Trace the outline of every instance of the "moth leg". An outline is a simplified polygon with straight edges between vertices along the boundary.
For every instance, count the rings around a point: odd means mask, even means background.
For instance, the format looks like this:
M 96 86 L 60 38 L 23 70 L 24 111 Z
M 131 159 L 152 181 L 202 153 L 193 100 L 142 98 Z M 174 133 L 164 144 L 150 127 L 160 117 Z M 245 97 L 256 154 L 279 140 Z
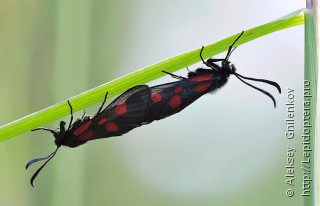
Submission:
M 108 92 L 108 90 L 105 95 L 104 99 L 101 106 L 100 107 L 97 113 L 96 114 L 96 115 L 100 113 L 102 109 L 103 108 L 107 98 Z
M 162 72 L 167 74 L 171 76 L 176 79 L 182 80 L 187 79 L 187 78 L 173 74 L 174 73 L 170 73 L 166 71 L 162 70 Z

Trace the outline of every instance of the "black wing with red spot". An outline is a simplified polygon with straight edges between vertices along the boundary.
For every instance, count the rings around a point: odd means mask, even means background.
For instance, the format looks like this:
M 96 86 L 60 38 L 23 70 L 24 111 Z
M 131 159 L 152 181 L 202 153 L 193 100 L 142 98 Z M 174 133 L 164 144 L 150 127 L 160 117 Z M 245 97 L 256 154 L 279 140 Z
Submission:
M 105 138 L 115 136 L 119 136 L 126 133 L 135 128 L 141 126 L 144 119 L 145 115 L 148 110 L 147 108 L 151 97 L 150 88 L 145 85 L 139 85 L 141 86 L 136 86 L 128 90 L 119 96 L 111 103 L 104 109 L 86 122 L 77 127 L 70 129 L 68 137 L 63 141 L 63 145 L 71 147 L 75 147 L 84 143 L 88 141 L 101 138 Z
M 219 72 L 215 73 L 208 69 L 202 69 L 200 74 L 195 75 L 188 78 L 183 78 L 179 81 L 174 82 L 155 86 L 151 87 L 151 99 L 146 116 L 144 120 L 144 124 L 148 124 L 155 120 L 159 120 L 167 117 L 179 112 L 185 108 L 203 95 L 216 89 L 224 85 L 227 81 L 227 77 L 220 73 Z

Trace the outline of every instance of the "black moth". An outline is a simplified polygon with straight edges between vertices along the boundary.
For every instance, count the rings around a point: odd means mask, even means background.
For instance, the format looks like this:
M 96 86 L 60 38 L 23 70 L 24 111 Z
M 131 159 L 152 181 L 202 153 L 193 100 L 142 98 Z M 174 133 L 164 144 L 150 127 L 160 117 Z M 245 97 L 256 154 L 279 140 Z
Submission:
M 77 119 L 73 123 L 73 118 L 72 107 L 69 101 L 68 102 L 71 112 L 71 118 L 67 129 L 65 127 L 67 122 L 61 121 L 60 124 L 60 128 L 58 132 L 57 131 L 45 128 L 38 128 L 31 131 L 39 130 L 43 130 L 51 132 L 55 139 L 55 143 L 57 147 L 54 152 L 46 157 L 33 159 L 26 165 L 26 169 L 34 163 L 43 160 L 48 160 L 35 172 L 30 181 L 33 188 L 34 186 L 33 181 L 46 164 L 53 158 L 60 147 L 65 146 L 73 148 L 83 144 L 88 141 L 96 139 L 122 135 L 137 127 L 141 126 L 141 123 L 144 119 L 150 97 L 149 87 L 145 85 L 139 85 L 128 90 L 119 96 L 104 109 L 103 109 L 108 93 L 106 93 L 104 100 L 97 113 L 92 117 L 85 115 Z
M 151 100 L 143 123 L 145 124 L 150 123 L 155 120 L 159 120 L 179 112 L 185 108 L 203 95 L 214 91 L 225 85 L 230 75 L 234 75 L 241 81 L 247 85 L 263 93 L 271 98 L 276 108 L 276 102 L 273 96 L 269 93 L 243 80 L 243 79 L 262 82 L 275 86 L 281 94 L 281 88 L 277 83 L 269 80 L 246 77 L 236 73 L 236 68 L 229 60 L 230 55 L 234 50 L 233 46 L 242 35 L 245 32 L 242 32 L 233 43 L 229 47 L 226 57 L 223 59 L 208 59 L 206 62 L 202 57 L 203 46 L 200 52 L 200 57 L 203 63 L 211 69 L 199 68 L 194 71 L 190 71 L 187 78 L 179 76 L 163 71 L 164 72 L 179 80 L 179 81 L 164 84 L 150 87 L 151 93 Z M 215 64 L 221 61 L 221 65 Z
M 39 158 L 32 160 L 26 165 L 26 169 L 35 162 L 47 160 L 35 173 L 30 180 L 32 186 L 34 187 L 33 183 L 38 174 L 53 157 L 61 146 L 76 147 L 85 143 L 88 141 L 103 138 L 122 135 L 137 127 L 165 118 L 179 112 L 185 108 L 203 95 L 212 92 L 226 84 L 230 75 L 234 75 L 241 81 L 247 85 L 263 93 L 272 99 L 275 108 L 276 102 L 273 96 L 269 93 L 245 81 L 244 79 L 266 83 L 276 87 L 280 94 L 282 90 L 277 83 L 269 80 L 246 77 L 236 73 L 236 68 L 229 60 L 230 55 L 234 50 L 234 45 L 243 34 L 242 32 L 229 47 L 226 57 L 223 59 L 215 59 L 211 58 L 205 61 L 202 57 L 203 46 L 200 52 L 200 57 L 202 61 L 209 69 L 199 68 L 194 71 L 189 72 L 187 78 L 179 76 L 164 71 L 162 71 L 179 80 L 177 81 L 163 84 L 151 87 L 144 85 L 136 86 L 128 90 L 119 96 L 103 110 L 103 107 L 107 97 L 107 93 L 97 113 L 92 117 L 85 115 L 73 122 L 72 105 L 68 102 L 71 112 L 71 118 L 67 129 L 64 121 L 60 121 L 60 128 L 58 132 L 47 128 L 38 128 L 31 131 L 39 130 L 43 130 L 51 132 L 55 138 L 56 150 L 48 156 L 43 158 Z M 221 62 L 220 66 L 216 62 Z

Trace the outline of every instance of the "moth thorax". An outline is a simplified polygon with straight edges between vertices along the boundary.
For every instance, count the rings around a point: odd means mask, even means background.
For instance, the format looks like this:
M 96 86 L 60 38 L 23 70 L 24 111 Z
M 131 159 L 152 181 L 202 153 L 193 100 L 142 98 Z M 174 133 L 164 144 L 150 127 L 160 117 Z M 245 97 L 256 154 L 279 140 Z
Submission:
M 233 64 L 227 60 L 223 61 L 222 60 L 222 65 L 221 63 L 222 69 L 226 74 L 227 75 L 229 76 L 230 74 L 234 74 L 236 70 L 235 66 L 233 65 L 235 64 Z

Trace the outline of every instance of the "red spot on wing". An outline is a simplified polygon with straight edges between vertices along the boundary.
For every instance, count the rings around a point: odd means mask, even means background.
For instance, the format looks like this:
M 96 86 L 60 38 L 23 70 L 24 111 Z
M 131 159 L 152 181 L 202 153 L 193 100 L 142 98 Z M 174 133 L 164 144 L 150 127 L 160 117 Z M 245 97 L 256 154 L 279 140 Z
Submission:
M 87 129 L 90 125 L 92 121 L 91 120 L 82 125 L 80 127 L 73 131 L 73 133 L 76 137 L 77 136 L 81 134 L 85 131 L 87 130 Z
M 116 123 L 114 122 L 108 122 L 105 127 L 108 132 L 115 132 L 119 130 L 119 129 Z
M 118 115 L 122 115 L 126 113 L 127 112 L 127 108 L 126 103 L 122 103 L 118 105 L 117 105 L 115 109 L 115 113 Z
M 79 139 L 83 141 L 85 141 L 91 139 L 93 135 L 94 134 L 92 130 L 87 130 L 89 131 L 86 131 L 79 136 Z
M 174 93 L 178 93 L 182 91 L 183 88 L 181 87 L 177 87 L 174 89 Z
M 162 97 L 160 93 L 152 93 L 151 96 L 152 101 L 155 103 L 160 102 L 162 99 Z
M 210 80 L 212 79 L 212 74 L 204 74 L 206 75 L 202 75 L 195 77 L 191 78 L 190 81 L 196 82 L 200 82 Z
M 200 93 L 206 91 L 212 84 L 212 82 L 208 82 L 200 84 L 195 87 L 195 91 L 200 92 Z
M 178 108 L 181 104 L 181 97 L 179 95 L 175 95 L 170 99 L 169 103 L 170 107 L 174 109 Z
M 105 117 L 103 117 L 98 121 L 98 125 L 100 125 L 104 124 L 107 120 Z

